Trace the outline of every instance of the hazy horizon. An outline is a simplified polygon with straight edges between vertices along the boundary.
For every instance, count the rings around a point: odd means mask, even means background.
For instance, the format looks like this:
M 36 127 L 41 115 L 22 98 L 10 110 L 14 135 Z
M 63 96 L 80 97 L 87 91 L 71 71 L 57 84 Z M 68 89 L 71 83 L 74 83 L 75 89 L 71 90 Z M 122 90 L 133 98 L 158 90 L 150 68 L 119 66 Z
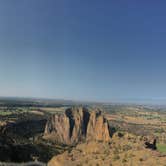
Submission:
M 165 21 L 166 13 L 165 7 L 166 1 L 155 2 L 135 1 L 131 0 L 121 1 L 107 0 L 103 2 L 97 0 L 94 2 L 86 0 L 82 1 L 74 0 L 69 1 L 65 0 L 60 1 L 54 0 L 30 0 L 26 1 L 22 0 L 15 1 L 9 0 L 0 2 L 0 96 L 27 97 L 34 97 L 86 101 L 109 102 L 113 101 L 138 102 L 143 101 L 161 104 L 166 103 L 166 78 L 165 74 L 166 68 L 166 49 L 165 45 L 166 41 L 166 25 Z
M 124 103 L 124 105 L 128 104 L 141 105 L 150 105 L 148 106 L 152 105 L 157 106 L 161 105 L 162 106 L 166 106 L 166 99 L 135 99 L 131 98 L 133 99 L 112 99 L 107 101 L 97 100 L 87 100 L 81 99 L 83 100 L 68 98 L 56 98 L 36 96 L 0 96 L 0 101 L 2 98 L 2 100 L 4 99 L 9 100 L 11 99 L 26 100 L 24 101 L 29 100 L 39 100 L 43 101 L 45 100 L 49 100 L 57 102 L 59 101 L 63 102 L 61 101 L 68 102 L 89 103 L 93 103 L 110 104 L 118 104 L 123 105 Z

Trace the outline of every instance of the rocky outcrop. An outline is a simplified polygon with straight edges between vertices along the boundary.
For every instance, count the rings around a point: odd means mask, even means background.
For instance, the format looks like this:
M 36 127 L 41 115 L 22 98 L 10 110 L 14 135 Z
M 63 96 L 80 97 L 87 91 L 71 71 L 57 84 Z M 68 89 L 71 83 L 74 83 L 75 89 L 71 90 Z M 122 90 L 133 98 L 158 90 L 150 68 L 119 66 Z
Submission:
M 152 149 L 153 150 L 157 150 L 157 144 L 156 146 L 157 140 L 155 137 L 151 136 L 152 137 L 145 137 L 144 139 L 145 143 L 144 141 L 145 148 Z
M 92 111 L 94 112 L 91 112 L 89 121 L 87 129 L 87 135 L 86 139 L 89 140 L 101 140 L 108 141 L 110 140 L 109 127 L 108 122 L 105 117 L 101 115 L 101 111 L 95 112 L 97 111 Z
M 49 139 L 60 143 L 67 144 L 72 144 L 77 143 L 84 140 L 95 140 L 108 141 L 110 140 L 109 127 L 108 122 L 104 116 L 102 114 L 100 110 L 91 111 L 91 112 L 87 109 L 83 107 L 72 107 L 74 108 L 67 109 L 64 114 L 57 115 L 53 115 L 48 121 L 45 128 L 44 137 L 45 139 Z
M 68 144 L 70 140 L 69 141 L 70 136 L 69 119 L 65 116 L 67 115 L 53 115 L 48 121 L 45 128 L 44 137 L 50 139 L 54 140 L 58 142 L 63 142 L 67 144 Z

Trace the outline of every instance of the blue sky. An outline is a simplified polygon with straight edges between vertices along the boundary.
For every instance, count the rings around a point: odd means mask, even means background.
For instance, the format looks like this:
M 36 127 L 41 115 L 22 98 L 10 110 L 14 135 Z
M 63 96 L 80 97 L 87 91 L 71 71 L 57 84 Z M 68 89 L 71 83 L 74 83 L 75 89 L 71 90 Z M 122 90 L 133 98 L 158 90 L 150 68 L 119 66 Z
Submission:
M 166 12 L 165 8 L 166 4 L 165 0 L 157 1 L 153 0 L 149 1 L 127 0 L 91 0 L 69 0 L 2 0 L 0 3 L 0 96 L 16 96 L 33 97 L 58 98 L 80 100 L 105 101 L 127 101 L 125 102 L 145 100 L 166 101 L 166 45 Z

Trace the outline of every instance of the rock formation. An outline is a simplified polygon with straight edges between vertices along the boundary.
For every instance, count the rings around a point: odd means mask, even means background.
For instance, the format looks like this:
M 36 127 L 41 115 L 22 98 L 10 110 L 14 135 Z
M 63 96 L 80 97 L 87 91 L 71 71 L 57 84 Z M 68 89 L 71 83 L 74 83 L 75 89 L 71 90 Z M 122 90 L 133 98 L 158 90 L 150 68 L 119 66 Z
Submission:
M 87 130 L 87 140 L 100 140 L 109 141 L 110 139 L 109 128 L 108 121 L 104 118 L 105 117 L 101 115 L 101 111 L 95 112 L 97 111 L 92 111 L 94 112 L 91 112 L 88 125 Z
M 145 139 L 145 148 L 152 149 L 153 150 L 157 150 L 157 146 L 156 145 L 157 139 L 155 138 L 150 138 L 152 139 L 146 138 Z
M 66 110 L 64 114 L 57 115 L 53 115 L 48 121 L 45 128 L 44 137 L 45 139 L 49 139 L 63 144 L 72 144 L 77 143 L 84 140 L 95 140 L 108 141 L 110 140 L 109 127 L 108 122 L 102 114 L 100 110 L 91 111 L 91 112 L 87 109 L 83 107 L 74 107 Z

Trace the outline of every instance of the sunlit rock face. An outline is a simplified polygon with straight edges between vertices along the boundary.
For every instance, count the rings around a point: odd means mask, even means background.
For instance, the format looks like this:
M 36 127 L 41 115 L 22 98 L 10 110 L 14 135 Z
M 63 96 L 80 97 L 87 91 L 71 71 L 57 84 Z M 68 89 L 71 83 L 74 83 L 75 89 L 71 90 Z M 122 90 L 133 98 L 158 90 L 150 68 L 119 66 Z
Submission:
M 100 111 L 96 112 L 97 111 L 92 111 L 90 115 L 90 117 L 87 130 L 87 134 L 86 139 L 89 140 L 94 140 L 109 141 L 110 139 L 109 131 L 109 127 L 108 122 L 102 115 Z
M 50 139 L 56 142 L 58 142 L 64 144 L 74 144 L 84 140 L 94 140 L 109 141 L 110 139 L 108 122 L 104 117 L 101 112 L 102 111 L 96 110 L 90 111 L 87 109 L 83 107 L 74 107 L 66 110 L 64 114 L 54 115 L 48 120 L 45 128 L 44 137 L 46 139 Z

